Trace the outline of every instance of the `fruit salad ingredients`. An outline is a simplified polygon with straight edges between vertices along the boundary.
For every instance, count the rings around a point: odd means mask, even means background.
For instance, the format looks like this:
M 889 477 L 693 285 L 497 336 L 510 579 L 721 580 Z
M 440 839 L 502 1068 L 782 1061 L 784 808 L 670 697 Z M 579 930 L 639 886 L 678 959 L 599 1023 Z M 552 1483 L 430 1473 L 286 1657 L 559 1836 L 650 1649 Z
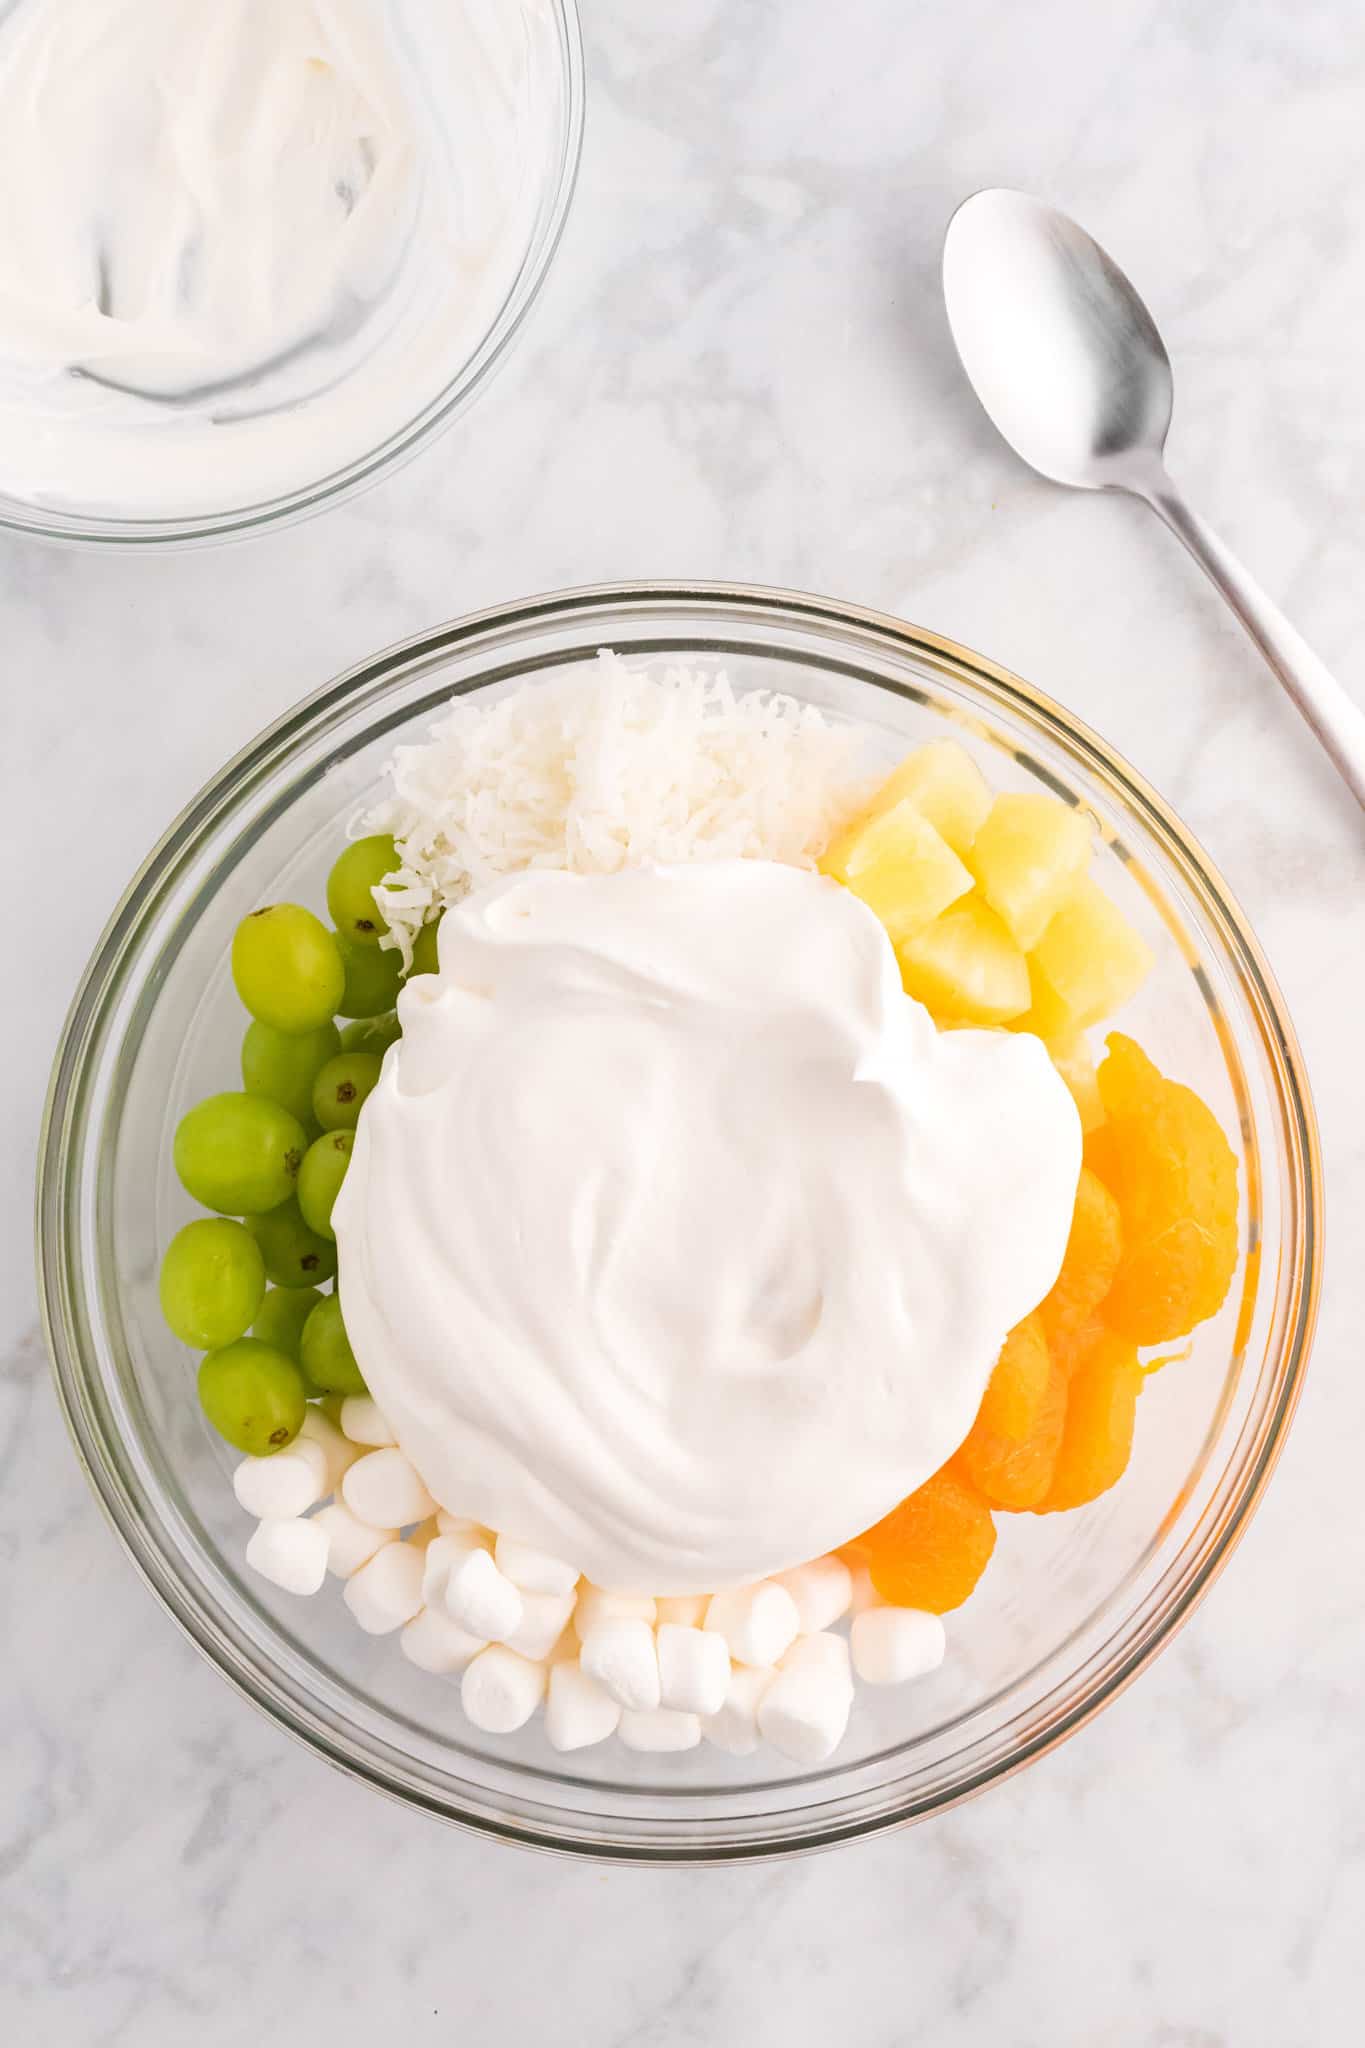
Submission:
M 336 1244 L 312 1231 L 303 1218 L 297 1198 L 292 1197 L 265 1214 L 248 1217 L 247 1227 L 260 1249 L 268 1277 L 278 1289 L 312 1289 L 334 1277 L 337 1267 Z
M 579 1566 L 597 1585 L 678 1595 L 750 1582 L 845 1540 L 929 1476 L 966 1435 L 1005 1336 L 1053 1282 L 1062 1260 L 1080 1165 L 1079 1118 L 1038 1040 L 1002 1032 L 941 1032 L 904 993 L 884 928 L 848 891 L 798 869 L 750 860 L 584 877 L 549 871 L 508 879 L 445 912 L 439 975 L 419 977 L 399 999 L 404 1030 L 365 1106 L 334 1213 L 346 1327 L 370 1388 L 435 1496 Z M 307 1193 L 315 1147 L 303 1166 L 300 1206 L 316 1228 Z
M 1048 1490 L 1036 1507 L 1040 1513 L 1071 1509 L 1090 1502 L 1115 1484 L 1127 1466 L 1132 1449 L 1137 1401 L 1144 1380 L 1134 1346 L 1124 1338 L 1104 1331 L 1069 1383 L 1062 1437 Z
M 387 930 L 387 921 L 375 893 L 398 864 L 395 846 L 391 835 L 381 834 L 362 838 L 348 845 L 333 865 L 326 883 L 327 908 L 339 935 L 352 944 L 378 946 L 382 933 Z
M 354 1144 L 354 1133 L 347 1129 L 325 1133 L 306 1149 L 298 1170 L 298 1204 L 303 1219 L 308 1228 L 327 1241 L 334 1241 L 335 1234 L 331 1222 L 333 1207 L 348 1170 Z
M 1086 1027 L 1114 1014 L 1136 993 L 1152 967 L 1152 951 L 1111 899 L 1089 876 L 1082 878 L 1070 900 L 1055 913 L 1034 949 L 1033 960 L 1039 978 L 1068 1014 L 1073 1030 Z
M 285 1033 L 254 1018 L 244 1035 L 241 1053 L 242 1084 L 247 1093 L 273 1100 L 306 1125 L 312 1114 L 312 1088 L 317 1072 L 327 1060 L 341 1049 L 341 1035 L 332 1021 L 300 1034 Z
M 335 1007 L 341 1016 L 352 1019 L 369 1019 L 393 1011 L 402 984 L 403 962 L 398 952 L 338 938 L 338 948 L 343 968 L 343 985 Z
M 855 822 L 835 839 L 820 860 L 821 869 L 864 901 L 894 938 L 904 937 L 930 922 L 973 887 L 972 875 L 937 831 L 907 798 L 896 805 Z
M 1093 831 L 1089 818 L 1042 791 L 1004 793 L 995 799 L 966 857 L 987 904 L 998 914 L 1021 950 L 1028 952 L 1038 944 L 1053 917 L 1072 896 L 1090 861 Z
M 343 1025 L 340 1032 L 340 1049 L 349 1052 L 370 1052 L 381 1056 L 401 1036 L 401 1027 L 395 1010 L 391 1010 L 371 1018 L 354 1020 Z M 413 973 L 419 971 L 414 961 Z
M 1037 1312 L 1044 1333 L 1059 1349 L 1068 1346 L 1100 1309 L 1114 1283 L 1122 1254 L 1123 1234 L 1120 1209 L 1114 1196 L 1089 1167 L 1083 1167 L 1078 1183 L 1070 1233 L 1059 1276 Z
M 1053 1364 L 1039 1318 L 1035 1314 L 1016 1327 L 1003 1348 L 974 1423 L 954 1462 L 971 1484 L 990 1504 L 1014 1509 L 1031 1506 L 1042 1497 L 1050 1481 L 1060 1439 L 1065 1410 L 1066 1376 Z
M 880 787 L 861 815 L 870 819 L 908 799 L 958 856 L 965 858 L 991 808 L 992 796 L 986 781 L 966 750 L 953 741 L 943 740 L 924 744 L 908 754 Z
M 298 1361 L 303 1326 L 312 1310 L 323 1297 L 316 1287 L 277 1287 L 267 1290 L 249 1330 L 252 1335 Z
M 265 1288 L 265 1270 L 260 1250 L 240 1223 L 221 1218 L 203 1218 L 185 1225 L 172 1239 L 163 1258 L 159 1279 L 159 1296 L 163 1315 L 177 1338 L 199 1351 L 227 1345 L 245 1333 L 261 1304 Z
M 290 902 L 257 909 L 242 920 L 234 936 L 231 952 L 232 977 L 240 999 L 252 1016 L 287 1035 L 326 1029 L 341 1006 L 346 981 L 341 952 L 334 935 L 306 908 Z
M 198 1377 L 199 1399 L 209 1422 L 234 1447 L 253 1456 L 265 1456 L 294 1440 L 303 1421 L 306 1405 L 304 1384 L 298 1365 L 288 1355 L 255 1338 L 245 1337 L 209 1353 L 200 1366 Z
M 186 1191 L 206 1208 L 234 1216 L 265 1213 L 287 1200 L 294 1191 L 306 1147 L 305 1131 L 299 1121 L 274 1101 L 244 1093 L 223 1093 L 207 1098 L 184 1115 L 175 1132 L 173 1154 L 175 1169 Z
M 342 1129 L 354 1130 L 363 1104 L 377 1083 L 381 1066 L 381 1056 L 375 1051 L 345 1051 L 328 1060 L 318 1072 L 312 1090 L 312 1113 L 324 1132 Z
M 1163 1077 L 1131 1039 L 1113 1033 L 1098 1078 L 1109 1116 L 1088 1142 L 1094 1169 L 1114 1196 L 1122 1221 L 1122 1254 L 1103 1308 L 1105 1321 L 1140 1345 L 1167 1341 L 1185 1334 L 1217 1311 L 1227 1292 L 1238 1257 L 1238 1201 L 1235 1157 L 1213 1113 L 1191 1089 Z
M 955 906 L 916 934 L 898 939 L 896 949 L 905 991 L 924 1004 L 941 1023 L 1003 1024 L 1020 1015 L 1030 1004 L 1027 960 L 998 916 L 975 895 Z
M 335 1294 L 324 1296 L 310 1314 L 302 1329 L 299 1352 L 299 1365 L 309 1381 L 324 1392 L 345 1395 L 362 1394 L 368 1391 L 348 1338 L 339 1298 Z
M 996 1532 L 988 1505 L 966 1480 L 947 1469 L 941 1470 L 848 1547 L 868 1567 L 875 1589 L 888 1603 L 941 1614 L 961 1605 L 973 1592 L 995 1548 Z

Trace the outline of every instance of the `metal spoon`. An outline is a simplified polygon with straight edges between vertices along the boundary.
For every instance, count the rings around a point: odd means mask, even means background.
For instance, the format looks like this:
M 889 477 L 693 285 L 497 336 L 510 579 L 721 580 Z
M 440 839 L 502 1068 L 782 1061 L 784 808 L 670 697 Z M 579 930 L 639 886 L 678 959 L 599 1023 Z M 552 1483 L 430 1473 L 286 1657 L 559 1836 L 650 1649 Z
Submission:
M 1289 622 L 1181 496 L 1166 471 L 1162 454 L 1171 419 L 1173 387 L 1169 357 L 1150 315 L 1130 283 L 1102 249 L 1071 220 L 1019 191 L 980 191 L 960 205 L 946 231 L 942 279 L 949 322 L 966 373 L 995 427 L 1026 462 L 1051 480 L 1074 487 L 1128 491 L 1151 506 L 1185 545 L 1232 609 L 1314 731 L 1357 799 L 1365 806 L 1365 713 L 1352 701 Z

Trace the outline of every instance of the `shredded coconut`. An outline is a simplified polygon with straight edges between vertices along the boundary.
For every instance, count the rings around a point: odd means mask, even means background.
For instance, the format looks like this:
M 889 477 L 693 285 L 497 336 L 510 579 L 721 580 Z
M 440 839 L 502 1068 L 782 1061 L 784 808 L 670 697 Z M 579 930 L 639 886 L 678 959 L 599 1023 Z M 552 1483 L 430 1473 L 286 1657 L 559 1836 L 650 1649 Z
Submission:
M 511 871 L 543 867 L 598 874 L 636 865 L 743 857 L 809 867 L 867 790 L 856 768 L 859 734 L 785 695 L 759 691 L 737 695 L 726 677 L 671 665 L 659 671 L 631 667 L 611 650 L 601 650 L 593 676 L 525 684 L 494 702 L 457 698 L 423 743 L 397 747 L 386 769 L 391 792 L 356 820 L 356 832 L 392 834 L 401 865 L 375 893 L 389 928 L 380 944 L 400 950 L 407 967 L 419 928 L 461 897 Z

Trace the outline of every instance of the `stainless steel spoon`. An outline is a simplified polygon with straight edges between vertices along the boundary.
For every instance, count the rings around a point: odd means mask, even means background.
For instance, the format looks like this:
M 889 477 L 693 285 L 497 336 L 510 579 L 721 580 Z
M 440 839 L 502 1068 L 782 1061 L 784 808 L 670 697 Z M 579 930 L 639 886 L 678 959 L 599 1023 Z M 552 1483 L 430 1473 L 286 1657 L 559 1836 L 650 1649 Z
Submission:
M 1232 609 L 1314 731 L 1357 799 L 1365 806 L 1365 716 L 1279 610 L 1183 499 L 1164 468 L 1163 451 L 1171 420 L 1173 387 L 1170 359 L 1150 315 L 1130 283 L 1102 249 L 1071 220 L 1019 191 L 980 191 L 960 205 L 946 231 L 943 280 L 949 322 L 962 364 L 989 418 L 1018 454 L 1045 477 L 1072 487 L 1128 491 L 1151 506 L 1185 545 Z

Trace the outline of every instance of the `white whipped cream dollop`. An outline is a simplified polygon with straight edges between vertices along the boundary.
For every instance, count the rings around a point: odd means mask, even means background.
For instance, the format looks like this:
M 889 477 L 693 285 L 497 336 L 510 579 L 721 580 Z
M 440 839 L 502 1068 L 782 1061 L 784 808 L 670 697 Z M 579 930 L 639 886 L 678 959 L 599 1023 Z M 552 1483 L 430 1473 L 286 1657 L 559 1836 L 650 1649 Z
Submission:
M 872 912 L 835 883 L 802 870 L 752 860 L 594 875 L 528 872 L 476 893 L 444 915 L 438 973 L 413 980 L 399 1000 L 403 1031 L 364 1110 L 335 1215 L 345 1322 L 370 1388 L 433 1494 L 447 1507 L 570 1560 L 601 1586 L 654 1593 L 711 1592 L 811 1558 L 858 1534 L 934 1473 L 968 1432 L 1004 1336 L 1048 1291 L 1063 1258 L 1082 1153 L 1077 1110 L 1039 1040 L 997 1032 L 939 1031 L 903 990 L 891 946 Z
M 16 0 L 0 10 L 0 491 L 66 509 L 166 518 L 259 504 L 323 479 L 373 451 L 432 403 L 491 323 L 524 258 L 536 196 L 534 132 L 555 47 L 548 0 Z

